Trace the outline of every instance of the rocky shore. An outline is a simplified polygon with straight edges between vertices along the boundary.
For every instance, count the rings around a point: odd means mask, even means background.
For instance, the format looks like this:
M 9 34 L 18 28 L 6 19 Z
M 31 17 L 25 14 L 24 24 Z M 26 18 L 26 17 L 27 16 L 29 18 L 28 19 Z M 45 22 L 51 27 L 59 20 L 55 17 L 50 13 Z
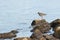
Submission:
M 15 34 L 19 32 L 15 30 L 16 31 L 12 31 L 7 33 L 0 34 L 0 39 L 1 39 L 14 38 L 13 40 L 60 40 L 60 19 L 53 20 L 51 23 L 48 22 L 44 19 L 40 20 L 33 20 L 31 24 L 31 25 L 33 29 L 29 32 L 33 32 L 31 36 L 29 37 L 25 37 L 13 38 L 17 36 L 17 35 Z M 54 30 L 51 30 L 55 32 L 52 34 L 47 34 L 51 29 L 52 28 Z

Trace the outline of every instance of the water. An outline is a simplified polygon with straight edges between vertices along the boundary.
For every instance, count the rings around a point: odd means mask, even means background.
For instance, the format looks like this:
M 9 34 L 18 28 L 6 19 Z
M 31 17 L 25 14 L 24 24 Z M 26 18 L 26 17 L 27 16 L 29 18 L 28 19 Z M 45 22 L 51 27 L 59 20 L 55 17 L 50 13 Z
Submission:
M 19 33 L 17 34 L 17 37 L 30 37 L 31 34 L 33 34 L 30 32 L 31 29 L 29 28 L 31 26 L 31 23 L 34 19 L 39 19 L 40 18 L 37 13 L 38 11 L 42 11 L 45 12 L 48 15 L 44 17 L 49 22 L 53 21 L 54 19 L 60 18 L 60 14 L 59 13 L 60 13 L 60 6 L 56 4 L 59 4 L 60 3 L 59 0 L 56 1 L 56 0 L 53 0 L 53 1 L 51 0 L 49 1 L 48 0 L 44 1 L 44 0 L 0 0 L 0 33 L 10 32 L 11 30 L 14 30 L 14 29 L 23 29 L 23 30 L 19 31 Z M 51 2 L 52 1 L 52 2 Z
M 28 27 L 31 26 L 31 22 L 33 21 L 33 17 L 32 19 L 33 15 L 32 16 L 31 18 L 31 14 L 27 14 L 15 13 L 8 13 L 10 12 L 1 14 L 1 16 L 0 17 L 3 17 L 1 18 L 0 19 L 0 33 L 9 32 L 12 30 L 19 29 L 24 29 L 18 33 L 20 35 L 16 35 L 20 37 L 22 36 L 22 37 L 26 36 L 30 36 L 31 34 L 30 30 L 32 30 Z M 27 30 L 27 31 L 26 32 L 26 30 Z
M 15 14 L 14 13 L 10 15 L 9 15 L 9 17 L 7 17 L 8 15 L 6 14 L 5 15 L 4 14 L 2 14 L 2 17 L 4 15 L 4 17 L 2 18 L 0 26 L 1 28 L 0 28 L 0 33 L 8 32 L 12 30 L 15 30 L 15 29 L 24 29 L 22 31 L 20 31 L 20 35 L 19 36 L 23 36 L 24 34 L 25 36 L 29 36 L 28 34 L 30 34 L 30 30 L 29 27 L 31 23 L 31 19 L 30 18 L 26 19 L 26 17 L 23 18 L 23 19 L 22 18 L 19 18 L 17 17 L 17 19 L 13 17 L 10 16 Z M 18 16 L 20 13 L 18 13 Z M 21 14 L 20 17 L 21 17 Z M 27 15 L 24 15 L 27 16 Z M 9 14 L 9 13 L 8 13 Z M 25 19 L 24 18 L 25 18 Z M 29 20 L 30 19 L 30 20 Z M 26 30 L 27 30 L 27 31 Z M 25 32 L 24 31 L 25 31 Z M 24 33 L 23 33 L 24 32 Z

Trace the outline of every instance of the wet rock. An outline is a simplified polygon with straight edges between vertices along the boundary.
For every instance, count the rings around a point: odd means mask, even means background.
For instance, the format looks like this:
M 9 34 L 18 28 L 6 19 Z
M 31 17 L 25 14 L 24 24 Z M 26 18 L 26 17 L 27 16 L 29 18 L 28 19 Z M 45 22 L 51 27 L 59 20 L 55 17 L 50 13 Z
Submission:
M 16 38 L 13 40 L 32 40 L 32 39 L 27 37 L 24 37 L 20 38 Z

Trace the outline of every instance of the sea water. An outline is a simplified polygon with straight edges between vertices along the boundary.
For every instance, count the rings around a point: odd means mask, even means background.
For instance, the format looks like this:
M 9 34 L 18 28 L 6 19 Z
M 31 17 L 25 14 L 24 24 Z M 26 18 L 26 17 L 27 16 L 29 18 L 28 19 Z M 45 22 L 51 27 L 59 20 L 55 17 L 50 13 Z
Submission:
M 0 0 L 0 33 L 6 33 L 6 32 L 10 32 L 11 30 L 15 30 L 15 29 L 22 29 L 22 30 L 19 30 L 19 33 L 17 34 L 17 37 L 30 37 L 32 33 L 29 31 L 33 29 L 28 27 L 30 27 L 33 20 L 35 20 L 35 19 L 40 19 L 40 16 L 37 13 L 39 11 L 39 12 L 42 11 L 42 12 L 45 12 L 47 15 L 44 17 L 46 19 L 46 21 L 48 21 L 49 23 L 54 20 L 60 17 L 60 14 L 59 14 L 60 13 L 60 9 L 59 8 L 60 8 L 60 6 L 59 5 L 57 5 L 58 3 L 60 3 L 59 0 L 58 1 L 53 0 L 53 1 L 51 0 L 50 1 L 47 0 L 45 2 L 44 0 Z M 57 2 L 57 4 L 56 3 Z M 51 1 L 52 1 L 52 2 Z

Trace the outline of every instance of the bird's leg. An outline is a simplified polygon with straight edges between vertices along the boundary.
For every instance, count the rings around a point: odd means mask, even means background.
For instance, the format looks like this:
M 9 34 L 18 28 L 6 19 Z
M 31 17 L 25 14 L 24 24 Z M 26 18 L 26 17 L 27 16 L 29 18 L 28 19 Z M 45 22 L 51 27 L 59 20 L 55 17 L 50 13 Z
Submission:
M 41 16 L 41 20 L 43 20 L 43 16 Z

